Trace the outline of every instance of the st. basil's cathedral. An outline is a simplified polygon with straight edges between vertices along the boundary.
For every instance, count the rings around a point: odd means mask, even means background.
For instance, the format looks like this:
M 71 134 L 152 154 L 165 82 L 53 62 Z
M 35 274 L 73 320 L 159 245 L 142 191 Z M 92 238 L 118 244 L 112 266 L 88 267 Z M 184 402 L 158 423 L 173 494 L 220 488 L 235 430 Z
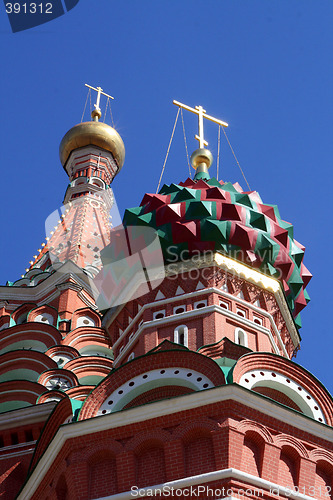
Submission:
M 210 178 L 209 169 L 213 159 L 203 135 L 203 118 L 211 119 L 200 106 L 192 110 L 199 117 L 199 148 L 190 156 L 196 175 L 162 187 L 157 194 L 145 194 L 139 207 L 127 208 L 120 227 L 112 228 L 109 213 L 115 199 L 110 185 L 124 165 L 125 147 L 117 130 L 100 121 L 99 98 L 103 90 L 98 87 L 98 99 L 90 121 L 77 124 L 66 133 L 60 144 L 60 160 L 69 178 L 63 206 L 52 229 L 23 277 L 0 288 L 0 498 L 4 500 L 129 500 L 135 498 L 266 499 L 322 500 L 332 498 L 333 472 L 333 402 L 330 394 L 314 375 L 293 361 L 300 346 L 300 313 L 309 301 L 306 287 L 312 276 L 303 263 L 304 246 L 293 238 L 293 226 L 282 219 L 277 206 L 265 204 L 256 191 L 243 191 L 239 184 Z

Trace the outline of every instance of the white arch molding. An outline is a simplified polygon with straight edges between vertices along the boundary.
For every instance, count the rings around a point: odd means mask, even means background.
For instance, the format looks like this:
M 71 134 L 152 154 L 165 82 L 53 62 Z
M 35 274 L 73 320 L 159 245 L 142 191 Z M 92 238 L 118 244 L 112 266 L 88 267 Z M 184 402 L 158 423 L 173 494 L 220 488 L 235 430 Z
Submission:
M 305 388 L 304 386 L 277 371 L 264 369 L 258 369 L 249 371 L 243 374 L 239 382 L 240 385 L 249 389 L 253 390 L 260 387 L 273 389 L 283 394 L 293 401 L 300 409 L 303 414 L 325 424 L 326 420 L 319 404 Z

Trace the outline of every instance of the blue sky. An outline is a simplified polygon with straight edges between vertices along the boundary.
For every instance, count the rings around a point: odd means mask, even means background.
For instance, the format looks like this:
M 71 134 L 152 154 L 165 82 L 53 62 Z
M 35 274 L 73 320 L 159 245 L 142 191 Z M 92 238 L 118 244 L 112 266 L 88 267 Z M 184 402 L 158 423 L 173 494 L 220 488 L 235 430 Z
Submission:
M 58 149 L 61 138 L 69 128 L 80 121 L 87 94 L 84 83 L 99 86 L 114 97 L 112 111 L 116 128 L 123 138 L 126 149 L 125 166 L 112 186 L 121 212 L 127 207 L 139 204 L 145 192 L 155 192 L 177 110 L 171 100 L 176 99 L 191 106 L 201 104 L 209 113 L 229 123 L 228 136 L 251 187 L 259 192 L 265 203 L 277 203 L 282 217 L 295 225 L 295 238 L 306 246 L 305 263 L 314 276 L 308 288 L 312 300 L 303 313 L 302 348 L 295 360 L 313 373 L 333 392 L 332 371 L 331 266 L 332 230 L 332 173 L 333 3 L 329 0 L 250 0 L 141 0 L 81 0 L 75 8 L 60 18 L 36 28 L 13 34 L 3 7 L 0 5 L 1 95 L 1 159 L 2 185 L 0 205 L 2 226 L 0 283 L 18 279 L 45 237 L 44 223 L 48 215 L 61 205 L 68 179 L 58 159 Z M 163 182 L 176 182 L 187 179 L 188 171 L 182 128 L 179 120 L 164 176 Z M 220 178 L 246 186 L 226 142 L 221 140 Z M 185 127 L 189 152 L 195 149 L 196 117 L 184 112 Z M 217 145 L 217 128 L 209 123 L 204 131 L 216 159 Z M 217 173 L 215 163 L 210 173 Z

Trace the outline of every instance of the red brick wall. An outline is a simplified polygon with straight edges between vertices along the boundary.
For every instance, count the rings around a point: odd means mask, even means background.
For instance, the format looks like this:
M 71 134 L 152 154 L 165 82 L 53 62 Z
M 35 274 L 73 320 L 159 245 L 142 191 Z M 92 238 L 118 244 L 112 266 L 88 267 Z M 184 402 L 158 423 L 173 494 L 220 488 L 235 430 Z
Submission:
M 260 477 L 261 475 L 261 451 L 258 445 L 249 438 L 245 438 L 242 451 L 242 455 L 241 470 L 245 471 L 253 475 Z
M 136 454 L 136 484 L 140 487 L 150 484 L 159 484 L 166 481 L 164 450 L 162 443 L 148 443 L 144 446 L 140 447 Z
M 89 462 L 89 498 L 96 498 L 111 495 L 117 492 L 116 463 L 115 457 L 109 452 L 104 451 L 96 454 Z
M 294 490 L 294 486 L 298 485 L 298 480 L 297 476 L 298 466 L 295 459 L 292 455 L 289 450 L 282 450 L 279 463 L 278 472 L 278 483 L 287 487 Z
M 213 444 L 211 435 L 203 435 L 201 431 L 197 431 L 187 438 L 184 444 L 185 472 L 186 476 L 191 476 L 213 471 L 215 470 L 215 461 Z
M 116 483 L 118 492 L 129 490 L 134 485 L 148 486 L 214 470 L 232 467 L 268 479 L 285 487 L 296 485 L 308 495 L 310 485 L 330 484 L 333 472 L 333 456 L 328 442 L 292 426 L 286 422 L 282 422 L 233 401 L 223 402 L 142 421 L 129 425 L 110 429 L 70 440 L 66 442 L 51 468 L 42 481 L 37 493 L 30 500 L 46 500 L 48 485 L 53 481 L 57 482 L 61 474 L 66 471 L 67 486 L 73 485 L 73 492 L 69 491 L 67 500 L 88 500 L 91 491 L 95 497 L 112 494 Z M 102 453 L 113 451 L 116 462 L 112 478 L 108 484 L 108 492 L 99 492 L 97 483 L 85 483 L 86 479 L 97 474 L 96 470 L 111 467 L 106 454 L 97 467 L 93 459 L 96 455 L 97 446 Z M 133 409 L 124 411 L 124 420 L 128 414 Z M 268 494 L 266 498 L 278 498 Z M 313 498 L 322 498 L 313 494 Z M 217 487 L 224 482 L 219 481 Z

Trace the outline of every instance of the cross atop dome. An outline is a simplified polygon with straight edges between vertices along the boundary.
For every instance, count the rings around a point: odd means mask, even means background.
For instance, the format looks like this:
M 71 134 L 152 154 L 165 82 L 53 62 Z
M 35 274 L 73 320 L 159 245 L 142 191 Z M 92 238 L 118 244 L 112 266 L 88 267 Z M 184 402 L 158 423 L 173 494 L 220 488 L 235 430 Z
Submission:
M 228 128 L 228 124 L 225 122 L 206 114 L 206 111 L 201 105 L 194 108 L 192 108 L 179 102 L 175 100 L 172 103 L 180 107 L 198 115 L 198 130 L 199 134 L 195 135 L 195 139 L 199 141 L 199 148 L 203 148 L 209 144 L 204 138 L 203 121 L 203 117 L 215 123 Z
M 203 117 L 219 125 L 224 127 L 228 127 L 227 123 L 214 117 L 210 115 L 206 114 L 206 110 L 200 105 L 192 108 L 175 100 L 172 102 L 177 106 L 198 115 L 198 134 L 195 135 L 195 139 L 199 141 L 199 148 L 192 153 L 191 158 L 191 162 L 192 166 L 196 169 L 195 179 L 209 178 L 208 169 L 211 165 L 213 161 L 213 157 L 211 152 L 204 146 L 208 146 L 208 142 L 204 138 L 204 134 Z
M 96 108 L 92 111 L 91 115 L 94 121 L 98 121 L 101 116 L 101 110 L 99 106 L 100 104 L 100 98 L 101 94 L 102 94 L 109 98 L 113 99 L 115 98 L 110 95 L 106 94 L 101 87 L 99 87 L 95 88 L 87 84 L 85 84 L 85 86 L 97 92 L 97 95 L 96 104 L 94 104 L 94 108 Z

